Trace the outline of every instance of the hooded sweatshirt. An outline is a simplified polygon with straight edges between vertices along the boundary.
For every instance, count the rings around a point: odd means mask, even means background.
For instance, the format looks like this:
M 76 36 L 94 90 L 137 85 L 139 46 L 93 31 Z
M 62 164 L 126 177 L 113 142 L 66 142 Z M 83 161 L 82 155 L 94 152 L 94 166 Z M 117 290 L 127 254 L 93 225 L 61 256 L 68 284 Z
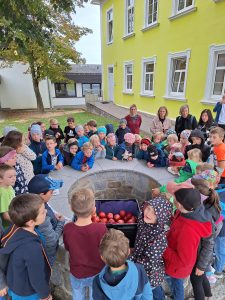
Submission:
M 14 225 L 2 241 L 3 247 L 0 251 L 0 282 L 4 282 L 4 275 L 5 273 L 7 285 L 16 295 L 23 296 L 28 296 L 36 294 L 41 298 L 47 298 L 50 293 L 49 282 L 51 269 L 50 268 L 44 251 L 42 245 L 38 236 L 28 231 Z
M 196 262 L 198 253 L 198 249 L 200 244 L 201 238 L 203 242 L 204 241 L 203 245 L 204 249 L 200 249 L 201 255 L 204 256 L 204 250 L 208 247 L 204 247 L 204 243 L 208 244 L 206 239 L 212 237 L 212 224 L 211 222 L 212 218 L 210 214 L 205 209 L 202 205 L 196 209 L 192 212 L 186 214 L 182 214 L 181 212 L 177 211 L 167 236 L 168 246 L 165 251 L 163 257 L 164 257 L 165 267 L 166 274 L 172 277 L 177 278 L 184 278 L 191 274 L 193 268 Z M 211 246 L 207 254 L 207 256 L 211 254 Z M 208 264 L 208 261 L 205 263 Z
M 142 266 L 129 261 L 126 262 L 128 267 L 127 271 L 117 276 L 113 274 L 108 266 L 105 266 L 101 272 L 94 278 L 93 285 L 93 292 L 92 296 L 94 300 L 141 300 L 153 300 L 152 292 L 147 276 Z
M 135 262 L 142 264 L 146 272 L 152 287 L 156 287 L 161 285 L 164 280 L 165 274 L 164 262 L 162 257 L 167 245 L 166 231 L 169 227 L 168 226 L 170 223 L 172 215 L 172 204 L 166 199 L 162 197 L 158 197 L 151 200 L 144 202 L 142 208 L 142 212 L 138 219 L 138 226 L 134 249 L 130 259 Z M 149 205 L 154 208 L 155 213 L 157 218 L 157 224 L 149 224 L 144 222 L 144 209 Z
M 191 145 L 186 146 L 185 150 L 185 154 L 184 155 L 186 159 L 188 158 L 187 153 L 189 150 L 194 149 L 196 148 L 201 150 L 202 154 L 202 161 L 205 163 L 210 155 L 210 150 L 211 150 L 210 146 L 205 144 L 205 139 L 204 134 L 201 130 L 197 129 L 194 130 L 193 129 L 189 137 L 189 142 L 190 140 Z M 191 139 L 192 137 L 196 137 L 201 138 L 202 141 L 200 145 L 192 144 L 192 140 Z

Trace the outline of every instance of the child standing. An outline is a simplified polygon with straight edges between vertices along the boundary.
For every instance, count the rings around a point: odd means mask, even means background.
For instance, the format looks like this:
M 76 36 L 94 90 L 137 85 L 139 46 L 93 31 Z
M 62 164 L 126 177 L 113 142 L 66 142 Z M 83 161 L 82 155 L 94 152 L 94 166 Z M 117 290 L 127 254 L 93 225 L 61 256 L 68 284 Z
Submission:
M 93 119 L 89 121 L 88 120 L 87 125 L 89 129 L 88 137 L 90 138 L 93 134 L 97 134 L 98 133 L 97 128 L 97 124 L 96 120 L 93 120 Z
M 68 140 L 71 138 L 76 138 L 75 123 L 75 121 L 73 117 L 68 117 L 67 119 L 67 123 L 68 125 L 64 128 L 65 138 L 65 143 L 68 143 Z
M 118 147 L 116 144 L 116 137 L 114 133 L 109 133 L 107 136 L 107 144 L 105 148 L 106 148 L 106 154 L 105 158 L 107 159 L 114 160 L 114 161 L 118 159 L 115 156 L 116 151 Z
M 124 136 L 126 133 L 130 133 L 131 132 L 129 128 L 127 127 L 127 123 L 126 119 L 122 118 L 123 119 L 120 119 L 119 123 L 119 127 L 116 131 L 115 134 L 118 140 L 118 143 L 119 145 L 123 143 L 124 141 Z
M 106 154 L 106 152 L 105 148 L 100 142 L 99 136 L 95 134 L 90 137 L 90 142 L 93 146 L 94 156 L 95 159 L 100 159 L 105 158 Z
M 0 213 L 3 220 L 3 225 L 4 227 L 8 226 L 11 222 L 8 212 L 8 208 L 11 201 L 14 198 L 15 194 L 13 187 L 15 183 L 16 179 L 16 172 L 14 168 L 8 165 L 0 165 Z
M 76 170 L 79 170 L 85 172 L 92 168 L 94 163 L 94 156 L 93 147 L 91 143 L 89 142 L 86 143 L 85 142 L 82 148 L 82 151 L 79 151 L 75 157 L 73 159 L 71 163 L 71 167 Z
M 105 147 L 106 143 L 106 136 L 107 130 L 106 132 L 106 127 L 102 126 L 98 128 L 98 135 L 100 142 L 101 145 Z
M 135 242 L 134 251 L 131 256 L 131 260 L 132 260 L 143 265 L 148 276 L 151 286 L 153 289 L 153 300 L 164 300 L 165 296 L 164 292 L 161 286 L 164 280 L 165 274 L 164 262 L 162 257 L 167 245 L 166 232 L 169 227 L 172 215 L 172 205 L 166 198 L 158 197 L 151 200 L 147 201 L 142 205 L 141 214 L 138 219 L 138 228 Z
M 63 231 L 63 227 L 65 223 L 65 220 L 63 216 L 59 214 L 55 214 L 51 208 L 48 203 L 52 196 L 53 195 L 53 191 L 58 189 L 62 187 L 63 181 L 59 180 L 55 180 L 43 174 L 35 175 L 31 180 L 28 185 L 28 189 L 29 193 L 36 194 L 40 196 L 44 203 L 47 213 L 44 222 L 38 226 L 39 230 L 44 237 L 45 241 L 45 248 L 48 259 L 51 266 L 53 265 L 56 258 L 56 253 L 58 246 L 58 242 L 61 235 Z
M 45 150 L 46 152 L 46 146 L 44 141 L 42 141 L 42 134 L 41 127 L 38 125 L 32 125 L 30 130 L 31 140 L 29 147 L 36 155 L 36 158 L 33 162 L 32 160 L 34 170 L 34 174 L 40 174 L 42 169 L 42 155 Z
M 104 264 L 99 255 L 99 245 L 102 238 L 106 232 L 106 227 L 104 224 L 96 223 L 92 223 L 91 218 L 95 213 L 96 210 L 95 205 L 95 200 L 93 192 L 89 189 L 81 189 L 74 192 L 71 198 L 71 208 L 77 217 L 77 219 L 74 223 L 72 222 L 65 225 L 64 230 L 63 237 L 65 248 L 69 253 L 70 257 L 70 280 L 72 288 L 73 298 L 75 300 L 86 300 L 85 292 L 87 286 L 89 289 L 89 299 L 92 299 L 92 283 L 95 275 L 99 273 L 104 265 Z
M 100 254 L 106 265 L 100 273 L 94 278 L 93 287 L 93 299 L 98 300 L 100 299 L 105 300 L 109 299 L 114 300 L 140 299 L 147 300 L 152 300 L 152 291 L 145 271 L 141 265 L 127 260 L 130 252 L 129 245 L 129 241 L 120 230 L 111 229 L 105 235 L 101 241 L 100 246 Z
M 43 153 L 42 158 L 42 173 L 45 174 L 49 173 L 51 171 L 55 170 L 59 170 L 63 168 L 64 159 L 60 151 L 56 148 L 57 146 L 56 140 L 55 137 L 51 136 L 47 136 L 45 140 L 47 150 Z
M 2 240 L 3 247 L 0 251 L 0 259 L 1 263 L 0 270 L 0 277 L 5 280 L 9 290 L 7 291 L 13 300 L 20 299 L 30 299 L 35 300 L 44 299 L 53 300 L 50 291 L 49 282 L 51 270 L 39 237 L 35 230 L 35 226 L 37 226 L 44 222 L 46 212 L 43 201 L 38 195 L 28 194 L 18 196 L 13 199 L 9 207 L 9 214 L 14 226 L 5 235 Z
M 54 134 L 55 139 L 56 139 L 57 146 L 58 148 L 61 143 L 61 140 L 64 139 L 64 135 L 62 129 L 60 127 L 57 119 L 51 119 L 50 121 L 50 125 L 49 130 L 51 130 Z
M 79 150 L 78 143 L 78 141 L 74 138 L 70 138 L 72 139 L 69 139 L 67 144 L 64 145 L 62 152 L 64 159 L 64 163 L 70 166 L 73 159 Z
M 84 145 L 83 144 L 89 141 L 89 138 L 88 137 L 84 135 L 84 129 L 82 125 L 77 125 L 79 126 L 76 126 L 75 130 L 77 135 L 77 139 L 79 148 L 80 148 Z

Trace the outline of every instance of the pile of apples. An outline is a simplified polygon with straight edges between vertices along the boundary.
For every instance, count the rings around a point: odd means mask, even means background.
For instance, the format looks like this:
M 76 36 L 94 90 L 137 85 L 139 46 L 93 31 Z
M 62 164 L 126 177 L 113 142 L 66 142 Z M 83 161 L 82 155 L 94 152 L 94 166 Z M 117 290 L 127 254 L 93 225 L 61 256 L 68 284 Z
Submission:
M 130 212 L 126 212 L 125 210 L 121 210 L 119 213 L 119 214 L 108 213 L 102 212 L 102 211 L 97 214 L 99 215 L 96 215 L 92 216 L 92 222 L 96 223 L 113 224 L 130 224 L 137 223 L 137 218 Z

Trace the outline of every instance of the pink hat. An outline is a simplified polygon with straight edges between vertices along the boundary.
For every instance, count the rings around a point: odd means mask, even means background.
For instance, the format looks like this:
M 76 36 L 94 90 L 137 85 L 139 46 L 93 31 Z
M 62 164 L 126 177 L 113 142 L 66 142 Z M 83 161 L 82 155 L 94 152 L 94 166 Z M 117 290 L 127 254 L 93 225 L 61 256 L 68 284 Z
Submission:
M 194 190 L 194 186 L 190 183 L 186 182 L 181 183 L 169 182 L 168 182 L 166 187 L 168 192 L 173 195 L 174 195 L 175 192 L 181 189 L 186 188 L 193 188 Z
M 126 142 L 130 144 L 133 144 L 135 141 L 135 135 L 131 133 L 126 133 L 124 136 L 125 143 Z

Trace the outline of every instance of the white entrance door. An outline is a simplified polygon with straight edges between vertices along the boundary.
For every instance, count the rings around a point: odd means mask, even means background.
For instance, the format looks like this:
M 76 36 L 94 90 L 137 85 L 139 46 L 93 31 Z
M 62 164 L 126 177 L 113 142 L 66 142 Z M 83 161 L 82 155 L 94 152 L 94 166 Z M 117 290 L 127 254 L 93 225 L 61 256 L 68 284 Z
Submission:
M 108 69 L 108 101 L 112 101 L 113 103 L 114 99 L 114 70 L 113 66 L 109 66 Z

